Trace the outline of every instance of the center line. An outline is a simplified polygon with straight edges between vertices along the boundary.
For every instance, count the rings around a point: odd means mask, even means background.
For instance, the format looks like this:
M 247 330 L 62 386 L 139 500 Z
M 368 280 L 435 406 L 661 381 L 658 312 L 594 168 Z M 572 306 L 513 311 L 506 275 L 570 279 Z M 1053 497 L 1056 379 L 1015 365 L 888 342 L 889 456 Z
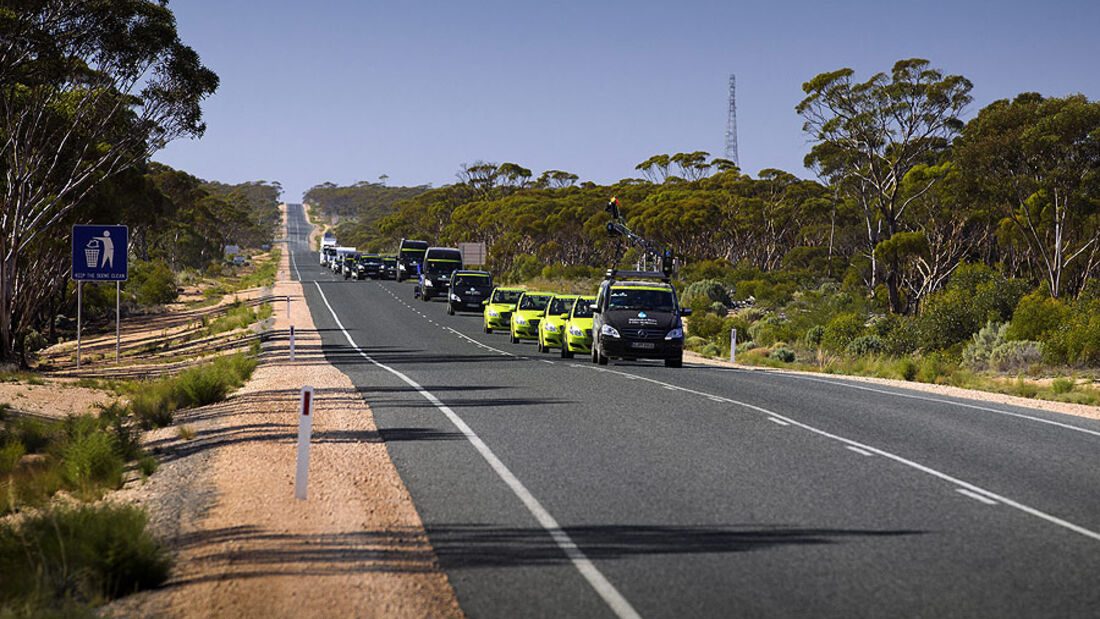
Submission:
M 789 423 L 780 419 L 773 417 L 768 417 L 767 420 L 781 426 L 786 426 L 790 425 Z
M 980 494 L 964 488 L 959 488 L 955 491 L 963 495 L 988 505 L 997 505 L 998 502 Z

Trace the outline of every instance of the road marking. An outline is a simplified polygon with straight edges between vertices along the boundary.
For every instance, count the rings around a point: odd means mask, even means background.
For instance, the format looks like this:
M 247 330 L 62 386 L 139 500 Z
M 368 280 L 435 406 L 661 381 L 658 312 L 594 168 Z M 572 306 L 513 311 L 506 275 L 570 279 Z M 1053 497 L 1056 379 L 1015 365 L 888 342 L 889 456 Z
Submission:
M 640 615 L 626 599 L 594 565 L 554 518 L 522 483 L 462 418 L 433 394 L 403 373 L 375 360 L 358 347 L 339 319 L 320 286 L 315 282 L 319 294 L 350 346 L 369 362 L 402 380 L 443 413 L 466 438 L 547 532 L 588 582 L 617 616 L 626 619 L 640 619 Z
M 964 488 L 958 488 L 956 492 L 983 503 L 987 505 L 997 505 L 998 502 L 982 495 Z
M 845 447 L 854 452 L 864 456 L 873 456 L 872 453 L 857 447 L 851 446 L 850 445 Z
M 1025 504 L 1016 501 L 978 486 L 890 452 L 831 433 L 761 407 L 729 398 L 729 403 L 766 415 L 773 420 L 777 419 L 827 438 L 841 442 L 848 446 L 853 446 L 886 458 L 971 491 L 1035 517 L 1064 528 L 1096 541 L 1100 541 L 1100 532 L 1096 532 Z M 669 384 L 659 380 L 631 374 L 638 379 L 659 385 Z M 678 387 L 682 391 L 708 397 L 714 395 L 682 387 Z M 626 376 L 625 372 L 601 368 L 600 370 Z
M 904 393 L 860 385 L 841 380 L 828 380 L 804 375 L 782 373 L 776 372 L 770 374 L 796 379 L 817 382 L 870 392 L 924 401 L 946 404 L 1034 421 L 1100 437 L 1100 431 L 1083 428 L 1069 424 L 1024 414 L 1011 412 L 980 405 L 915 394 Z M 749 371 L 733 368 L 737 372 L 747 372 Z
M 781 426 L 786 426 L 791 425 L 785 421 L 782 420 L 774 417 L 769 417 L 768 420 L 769 421 Z
M 727 401 L 725 398 L 717 397 L 709 397 L 710 401 L 716 402 L 723 403 Z
M 554 364 L 554 362 L 549 360 L 540 360 L 544 363 L 550 364 Z

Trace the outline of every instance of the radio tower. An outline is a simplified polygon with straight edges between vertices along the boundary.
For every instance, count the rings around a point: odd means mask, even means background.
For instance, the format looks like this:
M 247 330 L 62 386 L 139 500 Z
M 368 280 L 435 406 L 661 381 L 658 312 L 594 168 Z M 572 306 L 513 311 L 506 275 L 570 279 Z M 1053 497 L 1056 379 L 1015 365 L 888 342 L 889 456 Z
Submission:
M 728 117 L 725 144 L 725 157 L 739 166 L 737 135 L 736 102 L 735 74 L 730 74 L 729 79 L 729 88 Z

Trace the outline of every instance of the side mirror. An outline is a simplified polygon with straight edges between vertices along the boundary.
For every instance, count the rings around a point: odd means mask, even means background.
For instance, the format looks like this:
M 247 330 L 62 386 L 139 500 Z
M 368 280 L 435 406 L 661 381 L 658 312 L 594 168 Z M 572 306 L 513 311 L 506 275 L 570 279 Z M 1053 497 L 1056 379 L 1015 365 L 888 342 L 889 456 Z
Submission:
M 482 306 L 483 305 L 488 305 L 489 301 L 488 299 L 481 301 Z
M 690 316 L 692 313 L 692 309 L 690 308 L 680 308 L 681 317 L 682 316 Z

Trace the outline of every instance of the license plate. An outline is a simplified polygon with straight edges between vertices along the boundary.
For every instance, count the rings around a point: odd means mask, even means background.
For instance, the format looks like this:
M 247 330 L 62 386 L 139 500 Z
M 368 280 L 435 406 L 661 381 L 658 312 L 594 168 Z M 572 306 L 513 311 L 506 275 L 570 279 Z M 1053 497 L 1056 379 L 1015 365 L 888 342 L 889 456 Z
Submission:
M 651 342 L 632 342 L 631 345 L 632 348 L 641 349 L 655 349 L 655 344 Z

